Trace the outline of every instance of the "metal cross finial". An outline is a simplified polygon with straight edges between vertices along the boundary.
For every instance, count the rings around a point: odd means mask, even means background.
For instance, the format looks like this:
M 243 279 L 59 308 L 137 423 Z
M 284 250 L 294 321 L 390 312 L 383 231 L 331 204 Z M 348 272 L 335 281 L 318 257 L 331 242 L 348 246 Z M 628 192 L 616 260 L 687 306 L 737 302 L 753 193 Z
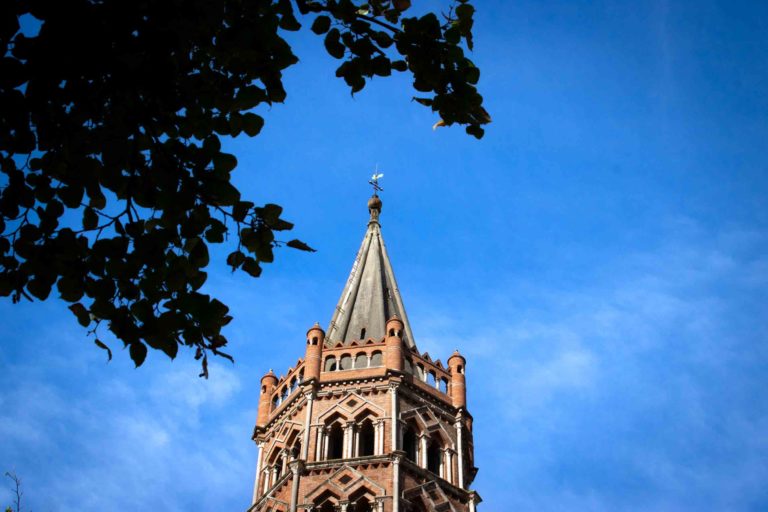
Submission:
M 374 195 L 379 191 L 383 191 L 383 188 L 378 184 L 378 180 L 384 176 L 384 174 L 378 172 L 378 165 L 377 163 L 374 173 L 368 183 L 371 184 L 374 190 Z

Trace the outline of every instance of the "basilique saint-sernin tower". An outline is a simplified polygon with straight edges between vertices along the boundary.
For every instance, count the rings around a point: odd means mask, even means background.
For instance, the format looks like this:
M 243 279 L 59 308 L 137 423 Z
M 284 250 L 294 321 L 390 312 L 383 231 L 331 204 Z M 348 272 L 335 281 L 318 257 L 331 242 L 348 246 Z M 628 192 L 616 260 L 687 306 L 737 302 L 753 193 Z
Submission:
M 381 234 L 379 219 L 382 203 L 376 194 L 368 202 L 370 218 L 365 236 L 326 333 L 316 323 L 306 334 L 305 356 L 279 378 L 270 370 L 262 379 L 258 413 L 253 437 L 258 447 L 258 460 L 251 512 L 378 512 L 475 511 L 481 497 L 469 488 L 477 471 L 473 458 L 472 418 L 466 408 L 465 359 L 456 351 L 444 363 L 418 351 Z

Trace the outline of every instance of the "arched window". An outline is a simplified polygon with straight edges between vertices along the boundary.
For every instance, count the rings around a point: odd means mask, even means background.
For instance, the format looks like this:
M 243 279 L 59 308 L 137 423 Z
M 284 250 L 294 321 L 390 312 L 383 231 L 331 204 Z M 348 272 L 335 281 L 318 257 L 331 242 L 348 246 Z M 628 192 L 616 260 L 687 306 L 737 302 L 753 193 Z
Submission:
M 276 408 L 279 404 L 279 397 L 278 395 L 274 395 L 272 399 L 272 408 Z
M 464 372 L 463 366 L 461 365 L 457 365 L 457 370 L 459 374 L 463 374 Z
M 440 391 L 444 393 L 447 393 L 448 391 L 448 380 L 445 378 L 441 378 L 440 381 Z
M 368 364 L 368 359 L 366 354 L 364 353 L 358 353 L 356 356 L 354 365 L 355 369 L 367 368 Z
M 374 427 L 371 420 L 367 419 L 362 424 L 360 428 L 359 435 L 358 456 L 367 456 L 374 455 L 374 444 L 375 434 Z
M 438 439 L 434 438 L 430 440 L 427 450 L 427 469 L 433 473 L 439 475 L 442 458 L 441 444 Z
M 303 381 L 304 375 L 304 371 L 303 369 L 299 372 L 298 378 L 298 382 L 300 385 Z
M 275 481 L 277 481 L 280 477 L 282 473 L 283 460 L 282 459 L 282 451 L 279 451 L 276 456 L 275 459 L 274 465 L 275 471 Z
M 293 392 L 298 386 L 298 381 L 296 377 L 295 377 L 291 380 L 290 387 L 290 391 Z
M 291 458 L 293 458 L 297 459 L 301 457 L 302 446 L 301 442 L 298 438 L 291 450 Z
M 354 502 L 352 508 L 347 508 L 353 512 L 372 512 L 373 510 L 372 506 L 369 500 L 364 496 Z
M 418 463 L 417 454 L 417 444 L 418 440 L 415 429 L 410 425 L 406 425 L 403 432 L 403 450 L 405 451 L 407 458 L 414 462 Z
M 345 354 L 341 356 L 340 363 L 340 369 L 343 370 L 347 370 L 352 369 L 352 358 L 349 354 Z
M 339 423 L 334 423 L 328 435 L 328 459 L 341 459 L 343 456 L 343 429 Z
M 350 512 L 372 512 L 373 510 L 371 498 L 375 494 L 365 487 L 362 487 L 349 496 L 350 506 L 346 509 Z
M 433 387 L 437 387 L 436 381 L 436 377 L 435 372 L 430 370 L 428 373 L 428 383 Z
M 415 367 L 415 374 L 419 380 L 425 381 L 424 369 L 423 364 L 422 366 L 419 362 Z
M 318 510 L 318 512 L 335 512 L 335 508 L 333 504 L 329 501 L 326 501 L 326 502 L 322 504 Z
M 336 358 L 332 356 L 330 356 L 326 358 L 325 363 L 325 371 L 328 372 L 335 371 L 336 369 Z
M 406 358 L 405 360 L 404 358 L 404 369 L 405 373 L 412 374 L 413 374 L 413 369 L 412 364 L 410 360 Z
M 372 353 L 370 366 L 373 367 L 379 367 L 383 365 L 382 357 L 382 353 L 380 351 L 376 351 Z
M 289 394 L 289 391 L 287 386 L 282 389 L 281 397 L 281 401 L 285 401 L 287 398 Z

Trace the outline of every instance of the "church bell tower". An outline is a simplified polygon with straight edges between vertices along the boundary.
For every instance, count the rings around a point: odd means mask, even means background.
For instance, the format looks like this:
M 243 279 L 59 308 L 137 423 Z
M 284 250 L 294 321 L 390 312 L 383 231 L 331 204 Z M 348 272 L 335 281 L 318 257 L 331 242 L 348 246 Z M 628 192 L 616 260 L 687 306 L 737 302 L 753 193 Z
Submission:
M 456 350 L 444 363 L 418 351 L 381 233 L 379 218 L 383 203 L 375 193 L 368 201 L 369 219 L 365 236 L 326 332 L 317 323 L 307 331 L 304 357 L 279 378 L 271 370 L 262 378 L 257 418 L 253 438 L 259 449 L 251 512 L 422 512 L 433 511 L 474 512 L 481 499 L 470 487 L 478 468 L 474 467 L 472 421 L 466 403 L 465 358 Z

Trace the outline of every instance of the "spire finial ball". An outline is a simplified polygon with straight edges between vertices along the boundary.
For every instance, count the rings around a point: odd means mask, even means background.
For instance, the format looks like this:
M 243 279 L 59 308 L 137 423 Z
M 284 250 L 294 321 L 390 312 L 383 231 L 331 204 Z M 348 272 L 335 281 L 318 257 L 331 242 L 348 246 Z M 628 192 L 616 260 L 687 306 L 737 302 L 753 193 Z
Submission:
M 382 207 L 382 202 L 378 195 L 374 193 L 374 194 L 368 201 L 368 209 L 371 210 L 376 210 L 381 211 Z

